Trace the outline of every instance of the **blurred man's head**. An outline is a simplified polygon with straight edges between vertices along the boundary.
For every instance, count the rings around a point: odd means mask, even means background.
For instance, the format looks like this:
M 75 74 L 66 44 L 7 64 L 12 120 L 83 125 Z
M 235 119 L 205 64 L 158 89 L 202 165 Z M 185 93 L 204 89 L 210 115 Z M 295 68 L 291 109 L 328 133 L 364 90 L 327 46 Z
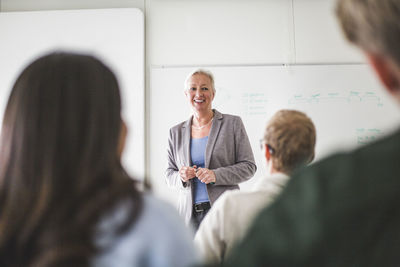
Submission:
M 315 127 L 310 118 L 300 111 L 290 110 L 280 110 L 271 118 L 266 127 L 263 140 L 265 145 L 265 154 L 267 161 L 271 162 L 273 170 L 276 171 L 290 174 L 293 170 L 301 165 L 310 163 L 313 159 L 316 140 L 316 134 Z
M 336 9 L 336 13 L 346 37 L 348 40 L 362 49 L 366 55 L 370 63 L 389 92 L 393 95 L 400 101 L 400 51 L 399 47 L 400 41 L 400 0 L 338 0 Z

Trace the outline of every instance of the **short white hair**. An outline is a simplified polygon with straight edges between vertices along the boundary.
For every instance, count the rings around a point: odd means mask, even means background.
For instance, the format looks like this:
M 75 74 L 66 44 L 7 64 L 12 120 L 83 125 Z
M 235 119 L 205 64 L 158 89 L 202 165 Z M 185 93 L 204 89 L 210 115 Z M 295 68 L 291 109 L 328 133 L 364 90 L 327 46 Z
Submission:
M 197 74 L 202 74 L 206 76 L 210 79 L 213 92 L 215 94 L 216 91 L 214 82 L 214 78 L 213 74 L 209 71 L 204 69 L 198 68 L 200 69 L 196 69 L 190 72 L 187 76 L 184 83 L 184 90 L 187 90 L 188 88 L 188 83 L 192 76 L 196 75 Z

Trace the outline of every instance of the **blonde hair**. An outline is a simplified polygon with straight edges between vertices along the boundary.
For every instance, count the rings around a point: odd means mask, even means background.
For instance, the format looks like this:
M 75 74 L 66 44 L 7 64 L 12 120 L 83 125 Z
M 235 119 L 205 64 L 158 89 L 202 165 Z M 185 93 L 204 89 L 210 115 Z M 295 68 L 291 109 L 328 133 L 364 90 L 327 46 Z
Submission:
M 343 30 L 347 39 L 361 48 L 367 51 L 381 53 L 390 57 L 400 66 L 400 51 L 399 47 L 400 39 L 400 0 L 338 0 L 336 8 L 336 14 L 341 24 Z
M 302 112 L 294 110 L 280 110 L 271 118 L 266 127 L 264 134 L 264 141 L 270 148 L 273 165 L 276 170 L 288 174 L 301 165 L 310 163 L 314 158 L 314 152 L 316 140 L 316 132 L 315 127 L 311 119 Z
M 210 79 L 212 87 L 212 88 L 214 95 L 216 91 L 215 89 L 214 78 L 213 74 L 209 71 L 204 69 L 199 69 L 201 68 L 197 69 L 196 69 L 189 73 L 186 78 L 184 84 L 184 90 L 187 90 L 188 88 L 188 83 L 191 77 L 195 75 L 200 74 L 207 76 Z

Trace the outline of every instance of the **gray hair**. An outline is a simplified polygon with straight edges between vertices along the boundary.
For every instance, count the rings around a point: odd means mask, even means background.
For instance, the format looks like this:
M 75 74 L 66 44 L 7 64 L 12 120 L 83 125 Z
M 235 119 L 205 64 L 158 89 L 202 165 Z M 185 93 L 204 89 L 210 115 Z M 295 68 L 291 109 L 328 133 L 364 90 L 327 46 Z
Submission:
M 212 87 L 212 88 L 214 95 L 216 91 L 214 82 L 214 78 L 213 74 L 209 71 L 204 69 L 199 69 L 201 68 L 197 69 L 196 69 L 189 73 L 186 78 L 184 84 L 184 89 L 187 90 L 188 88 L 188 83 L 191 77 L 197 74 L 202 74 L 206 76 L 210 79 Z
M 349 41 L 355 44 L 364 50 L 371 52 L 377 52 L 392 58 L 396 64 L 400 66 L 400 51 L 399 47 L 400 41 L 400 0 L 338 0 L 336 8 L 336 14 L 340 22 L 345 35 Z

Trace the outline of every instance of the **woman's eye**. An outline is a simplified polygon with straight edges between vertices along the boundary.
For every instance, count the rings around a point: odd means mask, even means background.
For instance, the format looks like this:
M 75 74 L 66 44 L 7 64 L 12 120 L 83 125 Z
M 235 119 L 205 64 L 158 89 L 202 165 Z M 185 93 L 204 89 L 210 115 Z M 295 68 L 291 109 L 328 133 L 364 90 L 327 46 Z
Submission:
M 195 91 L 197 90 L 195 89 L 197 88 L 193 87 L 191 88 L 190 89 L 190 90 Z
M 208 88 L 207 87 L 203 87 L 202 90 L 208 90 Z

